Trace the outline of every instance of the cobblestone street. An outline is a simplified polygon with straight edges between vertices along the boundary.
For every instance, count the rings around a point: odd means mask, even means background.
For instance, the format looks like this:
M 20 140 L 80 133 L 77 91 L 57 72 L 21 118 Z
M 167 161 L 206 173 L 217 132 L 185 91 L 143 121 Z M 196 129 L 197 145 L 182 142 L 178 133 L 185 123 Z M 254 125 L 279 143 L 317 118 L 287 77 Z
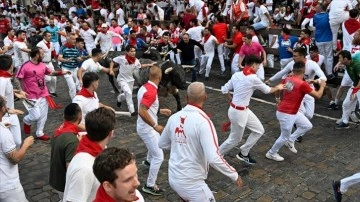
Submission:
M 331 184 L 333 180 L 337 180 L 360 171 L 360 164 L 359 151 L 360 139 L 359 125 L 352 124 L 349 130 L 336 130 L 334 118 L 339 118 L 342 110 L 330 111 L 325 108 L 329 100 L 324 98 L 316 103 L 316 115 L 311 121 L 315 127 L 303 137 L 303 142 L 294 144 L 299 152 L 293 155 L 285 145 L 279 152 L 286 160 L 282 162 L 277 162 L 266 159 L 265 155 L 279 135 L 279 125 L 275 115 L 276 107 L 267 102 L 274 102 L 274 96 L 257 93 L 253 95 L 262 101 L 251 100 L 250 107 L 262 122 L 265 129 L 265 134 L 250 152 L 252 156 L 258 163 L 249 167 L 235 157 L 239 148 L 234 149 L 225 157 L 234 168 L 239 172 L 243 179 L 244 186 L 239 190 L 232 181 L 213 169 L 210 170 L 207 182 L 209 186 L 215 193 L 216 200 L 221 202 L 242 201 L 257 201 L 261 202 L 272 201 L 335 201 Z M 29 201 L 39 202 L 52 201 L 59 201 L 58 196 L 48 184 L 50 153 L 50 144 L 37 139 L 19 166 L 21 181 Z M 140 163 L 146 158 L 146 147 L 136 133 L 136 117 L 118 117 L 115 132 L 115 137 L 108 146 L 124 147 L 129 149 L 136 154 L 138 169 L 138 175 L 142 187 L 147 177 L 147 168 Z M 222 132 L 221 127 L 227 118 L 228 103 L 226 97 L 216 90 L 207 89 L 208 99 L 204 110 L 211 115 L 218 134 L 220 145 L 227 137 L 230 132 Z M 165 159 L 161 167 L 157 182 L 166 192 L 164 196 L 155 197 L 143 194 L 146 201 L 162 202 L 169 201 L 181 201 L 175 192 L 169 187 L 167 171 L 169 151 L 164 151 Z M 106 76 L 102 74 L 98 95 L 101 102 L 121 111 L 127 110 L 125 102 L 120 109 L 116 108 L 116 94 L 110 93 L 112 89 Z M 54 129 L 61 124 L 63 108 L 59 110 L 50 110 L 44 131 L 53 136 Z M 70 101 L 68 93 L 68 88 L 63 78 L 58 78 L 58 92 L 59 97 L 54 99 L 65 107 Z M 360 201 L 359 185 L 348 191 L 343 197 L 343 201 Z M 204 82 L 209 87 L 218 88 L 226 82 L 226 78 L 215 76 Z M 175 110 L 177 106 L 172 96 L 166 98 L 160 97 L 160 106 Z M 167 118 L 160 115 L 159 122 L 165 126 Z M 181 91 L 181 95 L 183 106 L 185 105 L 185 91 Z M 17 102 L 15 107 L 24 110 L 21 102 Z M 241 145 L 250 133 L 246 131 Z M 214 69 L 215 74 L 220 70 Z M 198 80 L 203 82 L 203 77 Z

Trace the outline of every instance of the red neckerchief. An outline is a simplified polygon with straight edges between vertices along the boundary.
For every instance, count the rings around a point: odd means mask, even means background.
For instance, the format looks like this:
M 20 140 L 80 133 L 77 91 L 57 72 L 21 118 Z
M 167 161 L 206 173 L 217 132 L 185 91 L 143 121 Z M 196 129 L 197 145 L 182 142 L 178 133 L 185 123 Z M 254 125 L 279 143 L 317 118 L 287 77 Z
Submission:
M 288 40 L 290 37 L 291 36 L 286 34 L 284 35 L 283 36 L 283 40 Z
M 104 150 L 100 146 L 100 145 L 95 142 L 90 140 L 86 134 L 80 141 L 75 152 L 75 154 L 77 154 L 81 152 L 84 152 L 89 154 L 95 157 Z
M 104 189 L 102 185 L 100 185 L 97 191 L 96 196 L 96 197 L 93 202 L 117 202 L 107 194 Z M 139 199 L 136 195 L 136 199 L 135 197 L 134 201 L 138 201 Z
M 79 131 L 78 128 L 78 126 L 70 122 L 66 121 L 63 121 L 65 122 L 61 125 L 55 130 L 54 137 L 55 138 L 65 133 L 74 133 L 72 134 L 77 135 Z
M 132 30 L 135 30 L 133 31 L 138 32 L 138 26 L 136 25 L 134 26 L 133 26 Z
M 319 54 L 316 54 L 315 57 L 311 58 L 313 61 L 318 62 L 319 60 Z
M 248 66 L 245 66 L 243 70 L 243 74 L 246 76 L 253 74 L 256 74 L 255 70 Z
M 0 70 L 0 77 L 7 78 L 11 78 L 12 76 L 13 75 L 8 72 L 3 70 Z
M 47 49 L 50 49 L 51 43 L 44 40 L 45 45 L 49 48 Z
M 137 41 L 136 38 L 134 40 L 131 36 L 129 39 L 129 45 L 134 46 L 136 46 Z
M 349 34 L 350 35 L 357 31 L 359 28 L 360 30 L 360 22 L 356 19 L 352 19 L 352 18 L 344 22 L 344 25 L 346 29 Z
M 311 44 L 310 43 L 310 38 L 303 38 L 302 40 L 301 38 L 301 43 L 307 45 Z
M 130 64 L 134 64 L 136 60 L 136 57 L 133 57 L 127 54 L 126 53 L 125 58 L 128 62 Z
M 101 29 L 101 33 L 106 34 L 107 32 L 107 30 L 105 30 Z
M 24 40 L 20 38 L 16 38 L 16 41 L 23 42 L 24 42 Z
M 15 37 L 13 36 L 14 37 L 8 36 L 9 39 L 14 42 Z
M 65 23 L 66 21 L 66 19 L 61 19 L 60 21 L 61 23 Z
M 205 35 L 204 36 L 204 43 L 206 43 L 208 39 L 209 39 L 211 35 L 209 34 Z
M 83 87 L 77 94 L 78 95 L 80 95 L 87 98 L 96 98 L 95 93 L 91 94 L 87 89 Z
M 64 46 L 68 48 L 75 48 L 75 45 L 72 45 L 68 43 L 67 42 Z

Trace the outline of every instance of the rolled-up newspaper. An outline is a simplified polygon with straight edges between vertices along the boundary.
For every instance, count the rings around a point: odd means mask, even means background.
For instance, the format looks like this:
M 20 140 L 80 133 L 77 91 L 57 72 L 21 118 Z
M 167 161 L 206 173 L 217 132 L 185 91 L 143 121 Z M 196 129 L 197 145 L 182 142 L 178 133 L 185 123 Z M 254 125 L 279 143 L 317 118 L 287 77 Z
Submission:
M 130 112 L 120 111 L 115 111 L 115 115 L 118 117 L 119 116 L 126 116 L 131 117 L 131 113 Z

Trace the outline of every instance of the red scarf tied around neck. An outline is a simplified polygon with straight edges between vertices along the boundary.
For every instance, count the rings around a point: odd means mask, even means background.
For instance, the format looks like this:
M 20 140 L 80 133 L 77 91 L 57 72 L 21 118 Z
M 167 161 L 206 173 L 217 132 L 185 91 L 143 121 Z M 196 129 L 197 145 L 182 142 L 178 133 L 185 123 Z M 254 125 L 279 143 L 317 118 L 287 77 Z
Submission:
M 129 45 L 136 47 L 137 41 L 135 37 L 135 39 L 131 37 L 129 39 Z
M 16 38 L 16 41 L 23 42 L 26 40 L 20 38 Z
M 347 31 L 350 35 L 357 31 L 359 28 L 360 30 L 360 22 L 356 19 L 350 19 L 346 21 L 345 20 L 344 25 Z
M 75 45 L 69 44 L 71 43 L 66 43 L 64 46 L 68 48 L 75 48 Z
M 208 39 L 209 39 L 211 35 L 209 34 L 205 35 L 204 36 L 204 43 L 206 43 Z
M 126 53 L 125 58 L 129 64 L 134 64 L 136 60 L 136 58 L 131 56 L 127 54 Z
M 102 185 L 100 185 L 97 191 L 95 200 L 92 202 L 117 202 L 107 194 Z M 134 200 L 134 201 L 138 201 L 139 199 L 137 196 Z
M 283 35 L 283 40 L 288 40 L 290 37 L 290 35 Z
M 54 138 L 55 138 L 65 133 L 74 133 L 72 134 L 77 135 L 79 131 L 78 130 L 78 126 L 70 122 L 66 121 L 63 124 L 57 128 L 54 134 Z
M 243 70 L 243 74 L 246 76 L 253 74 L 256 74 L 255 70 L 248 66 L 245 66 Z
M 102 149 L 104 148 L 99 147 L 101 146 L 95 142 L 90 140 L 86 134 L 80 141 L 76 150 L 75 153 L 76 154 L 83 152 L 87 153 L 95 157 L 104 150 Z
M 311 58 L 313 61 L 318 62 L 319 60 L 319 54 L 317 54 L 312 58 Z
M 11 78 L 12 76 L 13 75 L 8 72 L 3 70 L 0 70 L 0 77 L 7 78 Z
M 95 93 L 93 93 L 93 94 L 89 92 L 86 88 L 83 87 L 77 94 L 78 95 L 80 95 L 87 98 L 96 98 Z

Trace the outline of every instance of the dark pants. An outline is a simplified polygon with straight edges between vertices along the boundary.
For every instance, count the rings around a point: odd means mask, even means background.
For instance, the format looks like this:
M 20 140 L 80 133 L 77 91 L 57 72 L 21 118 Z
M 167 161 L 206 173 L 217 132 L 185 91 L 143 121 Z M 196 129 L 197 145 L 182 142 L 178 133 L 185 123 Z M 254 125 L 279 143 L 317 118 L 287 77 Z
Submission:
M 193 67 L 192 70 L 192 82 L 195 82 L 197 79 L 197 68 L 196 61 L 195 57 L 193 60 L 189 60 L 189 61 L 182 60 L 182 65 L 192 65 L 196 65 L 196 66 Z

